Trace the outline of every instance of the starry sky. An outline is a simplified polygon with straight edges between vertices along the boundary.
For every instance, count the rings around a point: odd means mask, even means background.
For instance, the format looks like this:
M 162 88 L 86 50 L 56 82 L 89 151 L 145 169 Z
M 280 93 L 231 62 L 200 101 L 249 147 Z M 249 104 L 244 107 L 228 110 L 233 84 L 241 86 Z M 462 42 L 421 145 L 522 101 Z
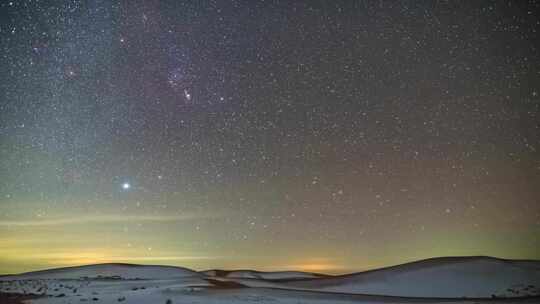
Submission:
M 210 268 L 293 269 L 333 273 L 357 271 L 437 256 L 460 255 L 488 255 L 506 258 L 540 259 L 540 95 L 539 1 L 120 1 L 0 1 L 0 273 L 19 272 L 54 267 L 105 262 L 179 265 L 201 270 Z

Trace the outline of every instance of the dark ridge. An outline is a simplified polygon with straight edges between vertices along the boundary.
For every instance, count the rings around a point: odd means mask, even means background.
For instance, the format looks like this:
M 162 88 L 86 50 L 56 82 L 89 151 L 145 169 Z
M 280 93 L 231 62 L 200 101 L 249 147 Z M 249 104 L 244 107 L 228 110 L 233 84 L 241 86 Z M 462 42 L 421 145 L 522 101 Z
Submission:
M 313 275 L 319 277 L 333 277 L 333 275 L 323 274 L 319 273 L 309 272 L 294 270 L 270 271 L 264 272 L 266 271 L 261 271 L 245 269 L 229 270 L 215 269 L 211 269 L 209 270 L 201 271 L 199 272 L 205 274 L 203 273 L 213 272 L 215 273 L 214 277 L 226 277 L 230 274 L 234 273 L 235 272 L 250 272 L 256 274 L 262 275 L 267 274 L 281 273 L 290 272 L 295 272 L 308 274 Z M 269 279 L 265 278 L 265 280 L 276 281 L 280 281 L 285 279 Z M 297 279 L 305 279 L 303 278 L 296 278 Z M 291 279 L 295 279 L 295 278 L 291 278 Z
M 210 272 L 214 272 L 216 274 L 213 276 L 218 277 L 226 277 L 231 271 L 215 269 L 211 269 L 211 270 L 202 271 L 199 273 L 203 273 L 205 274 Z
M 211 288 L 224 289 L 231 289 L 246 288 L 250 288 L 247 286 L 236 282 L 230 281 L 222 281 L 208 278 L 204 279 L 213 285 L 215 285 Z

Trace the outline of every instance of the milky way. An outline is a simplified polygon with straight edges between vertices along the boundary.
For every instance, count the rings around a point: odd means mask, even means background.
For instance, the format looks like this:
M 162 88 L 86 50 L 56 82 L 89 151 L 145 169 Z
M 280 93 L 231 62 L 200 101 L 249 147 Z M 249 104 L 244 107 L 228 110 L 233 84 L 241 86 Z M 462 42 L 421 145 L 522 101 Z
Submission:
M 300 269 L 327 272 L 348 272 L 436 256 L 459 255 L 488 255 L 510 258 L 539 258 L 540 237 L 540 105 L 539 3 L 532 1 L 329 1 L 324 4 L 306 1 L 11 1 L 0 3 L 0 273 L 97 262 L 121 262 L 180 265 L 197 269 L 212 268 Z

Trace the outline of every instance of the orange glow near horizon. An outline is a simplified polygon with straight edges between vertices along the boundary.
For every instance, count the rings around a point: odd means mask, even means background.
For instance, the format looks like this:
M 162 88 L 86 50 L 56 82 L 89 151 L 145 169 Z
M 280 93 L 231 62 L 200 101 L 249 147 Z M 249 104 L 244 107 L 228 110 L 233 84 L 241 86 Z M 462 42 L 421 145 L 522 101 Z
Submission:
M 302 271 L 313 272 L 336 271 L 335 270 L 342 268 L 340 266 L 331 264 L 301 264 L 303 265 L 298 265 L 297 268 Z

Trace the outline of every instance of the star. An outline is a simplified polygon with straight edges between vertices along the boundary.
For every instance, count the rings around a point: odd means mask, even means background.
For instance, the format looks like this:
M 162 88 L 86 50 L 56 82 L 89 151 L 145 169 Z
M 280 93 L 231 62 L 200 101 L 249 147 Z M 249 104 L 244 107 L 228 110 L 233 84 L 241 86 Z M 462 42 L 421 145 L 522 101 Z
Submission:
M 192 96 L 188 91 L 187 89 L 184 89 L 184 95 L 186 99 L 186 100 L 191 101 Z
M 138 261 L 151 245 L 156 256 L 182 256 L 189 247 L 190 255 L 220 258 L 158 261 L 191 267 L 227 266 L 234 251 L 256 258 L 234 260 L 241 267 L 276 267 L 321 254 L 347 262 L 350 272 L 364 265 L 393 263 L 456 253 L 539 258 L 536 231 L 540 226 L 540 161 L 538 133 L 540 81 L 533 67 L 540 61 L 536 46 L 537 24 L 531 21 L 537 5 L 532 0 L 513 10 L 502 0 L 483 9 L 483 5 L 454 7 L 447 3 L 387 4 L 372 0 L 345 6 L 341 0 L 328 5 L 292 1 L 278 5 L 245 1 L 240 4 L 167 1 L 166 5 L 119 5 L 113 1 L 99 1 L 87 8 L 76 1 L 0 1 L 6 25 L 0 32 L 2 79 L 0 105 L 0 240 L 10 239 L 10 251 L 0 250 L 0 274 L 60 264 L 54 257 L 57 247 L 77 258 L 95 244 L 104 260 Z M 287 257 L 266 258 L 260 253 L 290 247 Z M 47 258 L 19 257 L 17 253 L 31 249 Z M 54 237 L 55 247 L 33 241 L 42 237 Z M 500 234 L 515 236 L 511 242 L 499 243 Z M 416 248 L 402 252 L 399 245 L 412 242 Z M 512 45 L 497 52 L 483 52 L 499 45 Z M 182 239 L 212 246 L 187 246 Z M 452 241 L 440 246 L 440 240 L 451 235 Z M 367 250 L 374 259 L 355 254 Z M 75 233 L 84 242 L 71 242 Z M 115 248 L 128 242 L 133 248 Z M 380 250 L 391 252 L 377 259 Z M 513 35 L 502 35 L 501 26 Z M 108 231 L 106 241 L 99 233 Z M 41 229 L 54 223 L 54 229 Z

